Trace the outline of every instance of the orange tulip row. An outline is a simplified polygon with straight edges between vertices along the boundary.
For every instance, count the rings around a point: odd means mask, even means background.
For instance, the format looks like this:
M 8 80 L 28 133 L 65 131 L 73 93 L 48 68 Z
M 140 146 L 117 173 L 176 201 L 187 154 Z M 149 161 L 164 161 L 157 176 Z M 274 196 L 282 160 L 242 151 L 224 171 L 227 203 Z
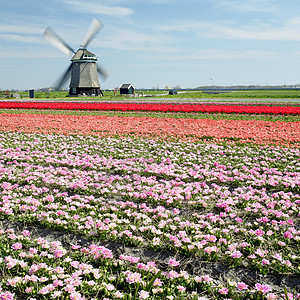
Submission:
M 197 140 L 202 139 L 227 140 L 265 144 L 271 143 L 280 145 L 287 144 L 291 144 L 297 148 L 300 144 L 300 122 L 283 122 L 279 121 L 275 122 L 256 120 L 228 120 L 222 119 L 218 120 L 204 119 L 186 119 L 164 118 L 138 117 L 105 116 L 79 115 L 53 115 L 49 114 L 43 115 L 22 113 L 18 114 L 4 113 L 0 115 L 0 131 L 13 131 L 47 133 L 74 134 L 93 135 L 100 136 L 127 135 L 132 134 L 136 136 L 167 137 L 186 139 L 193 139 Z

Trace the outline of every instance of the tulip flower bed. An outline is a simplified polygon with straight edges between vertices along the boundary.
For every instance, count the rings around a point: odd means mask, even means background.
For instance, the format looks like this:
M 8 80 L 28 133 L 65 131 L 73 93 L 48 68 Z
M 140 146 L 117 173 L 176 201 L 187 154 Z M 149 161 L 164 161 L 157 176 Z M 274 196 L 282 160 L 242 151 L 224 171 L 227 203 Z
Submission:
M 0 109 L 8 108 L 21 109 L 47 109 L 70 110 L 104 110 L 127 111 L 145 111 L 176 112 L 195 112 L 218 113 L 235 113 L 242 114 L 240 113 L 253 114 L 288 114 L 295 115 L 300 114 L 300 106 L 283 106 L 251 105 L 244 105 L 242 102 L 241 105 L 230 105 L 226 104 L 220 105 L 213 104 L 209 105 L 201 104 L 202 105 L 194 104 L 171 104 L 163 103 L 159 104 L 141 103 L 102 103 L 92 102 L 94 103 L 80 102 L 76 103 L 72 102 L 0 102 Z
M 228 144 L 211 141 L 176 141 L 145 137 L 100 137 L 88 135 L 96 126 L 99 116 L 67 116 L 59 117 L 16 115 L 14 120 L 17 124 L 14 128 L 10 114 L 1 114 L 1 129 L 15 132 L 1 131 L 0 136 L 0 217 L 3 221 L 0 239 L 0 299 L 252 299 L 299 299 L 300 221 L 300 150 L 296 147 L 289 147 L 248 144 Z M 18 222 L 22 228 L 28 226 L 49 229 L 53 232 L 64 233 L 64 238 L 52 240 L 36 236 L 29 230 L 11 228 Z M 52 123 L 61 123 L 62 133 L 76 133 L 71 124 L 80 124 L 79 120 L 88 120 L 75 130 L 86 135 L 48 134 L 53 128 L 60 128 Z M 299 134 L 295 124 L 286 123 L 294 126 L 293 139 L 299 143 Z M 287 129 L 284 134 L 276 133 L 282 140 L 291 138 Z M 144 250 L 148 255 L 134 255 L 134 249 Z M 71 235 L 83 237 L 88 241 L 84 245 L 80 239 L 72 239 Z M 214 266 L 218 266 L 221 270 L 216 277 Z M 163 257 L 154 259 L 154 253 L 161 253 Z M 140 128 L 146 118 L 138 121 Z M 115 118 L 120 122 L 125 122 L 124 118 Z M 113 248 L 113 243 L 123 246 Z M 115 119 L 105 117 L 110 122 Z
M 38 132 L 48 134 L 56 133 L 61 134 L 78 134 L 102 136 L 127 135 L 169 139 L 209 140 L 220 141 L 228 141 L 244 143 L 272 144 L 277 145 L 290 145 L 294 147 L 299 147 L 300 137 L 300 121 L 293 122 L 253 120 L 205 119 L 187 119 L 140 117 L 107 116 L 103 115 L 66 115 L 34 114 L 24 113 L 16 114 L 2 113 L 0 116 L 0 131 L 9 131 Z

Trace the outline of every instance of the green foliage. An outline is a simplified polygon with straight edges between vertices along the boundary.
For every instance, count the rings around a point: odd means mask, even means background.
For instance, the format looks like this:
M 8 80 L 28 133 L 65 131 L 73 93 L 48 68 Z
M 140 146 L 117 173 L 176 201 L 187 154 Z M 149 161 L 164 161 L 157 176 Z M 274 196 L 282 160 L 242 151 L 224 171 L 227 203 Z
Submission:
M 300 90 L 251 90 L 247 91 L 235 91 L 227 93 L 215 94 L 211 96 L 215 98 L 221 97 L 240 98 L 273 98 L 271 99 L 278 98 L 300 98 Z
M 159 97 L 166 98 L 172 97 L 175 98 L 192 98 L 190 99 L 202 98 L 214 100 L 217 99 L 222 100 L 219 98 L 226 98 L 226 102 L 230 97 L 234 102 L 238 99 L 269 99 L 271 102 L 275 99 L 291 99 L 300 98 L 300 90 L 252 90 L 224 92 L 209 93 L 198 91 L 190 90 L 192 91 L 180 91 L 177 95 L 173 96 L 165 95 Z
M 268 99 L 271 101 L 275 99 L 293 99 L 300 98 L 300 90 L 251 90 L 226 92 L 214 93 L 208 93 L 194 90 L 182 91 L 175 95 L 169 95 L 167 90 L 135 90 L 135 94 L 139 94 L 140 97 L 136 98 L 138 100 L 145 99 L 149 100 L 153 97 L 158 98 L 181 99 L 210 99 L 214 102 L 214 99 L 219 99 L 218 102 L 223 100 L 219 98 L 221 98 L 231 98 L 233 102 L 240 98 L 249 99 Z M 104 91 L 104 97 L 68 97 L 68 91 L 35 92 L 35 99 L 59 99 L 66 100 L 77 99 L 84 100 L 101 99 L 105 100 L 112 99 L 132 99 L 132 96 L 120 95 L 118 90 L 115 95 L 113 90 L 111 91 Z M 29 92 L 19 92 L 22 98 L 29 98 Z

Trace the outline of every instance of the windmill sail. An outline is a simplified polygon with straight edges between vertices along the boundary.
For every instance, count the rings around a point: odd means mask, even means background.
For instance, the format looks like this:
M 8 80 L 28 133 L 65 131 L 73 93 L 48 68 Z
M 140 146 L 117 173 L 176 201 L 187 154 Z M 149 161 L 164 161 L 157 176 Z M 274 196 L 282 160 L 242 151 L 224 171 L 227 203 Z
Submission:
M 93 19 L 93 20 L 84 39 L 81 43 L 79 47 L 86 48 L 88 44 L 89 44 L 99 31 L 100 29 L 103 25 L 99 20 L 95 19 Z
M 43 34 L 43 37 L 51 44 L 59 50 L 69 56 L 76 52 L 65 42 L 49 27 L 48 27 Z

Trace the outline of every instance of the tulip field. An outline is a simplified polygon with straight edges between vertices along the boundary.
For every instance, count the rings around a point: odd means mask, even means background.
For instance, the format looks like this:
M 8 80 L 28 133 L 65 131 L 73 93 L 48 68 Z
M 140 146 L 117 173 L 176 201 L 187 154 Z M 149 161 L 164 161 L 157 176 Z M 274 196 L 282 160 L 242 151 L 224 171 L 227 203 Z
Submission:
M 212 103 L 208 105 L 198 102 L 192 103 L 141 103 L 123 103 L 109 102 L 107 103 L 91 102 L 27 102 L 0 102 L 0 108 L 13 108 L 50 109 L 79 110 L 104 110 L 127 111 L 158 111 L 165 112 L 169 111 L 174 112 L 195 112 L 218 113 L 244 113 L 267 114 L 291 114 L 295 115 L 300 114 L 300 106 L 274 105 L 267 105 L 225 104 L 221 105 Z
M 188 104 L 68 103 L 44 102 L 36 103 L 0 102 L 0 129 L 0 299 L 175 299 L 232 299 L 283 300 L 300 298 L 300 109 L 298 105 Z M 116 112 L 143 110 L 144 115 L 121 115 Z M 191 112 L 208 114 L 208 118 L 192 118 Z M 102 110 L 115 111 L 110 115 L 88 113 Z M 280 120 L 272 121 L 267 119 L 270 115 L 283 116 Z M 149 115 L 151 111 L 160 112 L 156 117 Z M 51 110 L 67 110 L 58 115 Z M 231 114 L 234 118 L 222 118 L 223 114 Z M 187 113 L 182 118 L 176 117 L 179 112 Z M 252 117 L 239 119 L 240 114 Z

